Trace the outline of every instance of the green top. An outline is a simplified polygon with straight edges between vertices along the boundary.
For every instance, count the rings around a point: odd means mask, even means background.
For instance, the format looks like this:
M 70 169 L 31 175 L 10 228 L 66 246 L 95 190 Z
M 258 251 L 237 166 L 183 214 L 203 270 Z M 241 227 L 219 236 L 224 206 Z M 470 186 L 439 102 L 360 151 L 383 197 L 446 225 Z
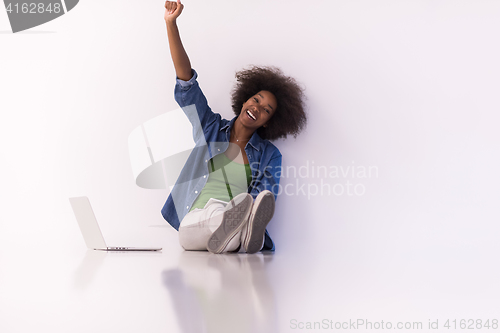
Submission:
M 213 198 L 227 202 L 237 195 L 242 193 L 246 193 L 249 185 L 252 179 L 251 169 L 249 164 L 241 164 L 230 160 L 223 152 L 210 160 L 209 165 L 209 177 L 206 184 L 191 207 L 190 212 L 196 208 L 204 208 L 209 199 Z

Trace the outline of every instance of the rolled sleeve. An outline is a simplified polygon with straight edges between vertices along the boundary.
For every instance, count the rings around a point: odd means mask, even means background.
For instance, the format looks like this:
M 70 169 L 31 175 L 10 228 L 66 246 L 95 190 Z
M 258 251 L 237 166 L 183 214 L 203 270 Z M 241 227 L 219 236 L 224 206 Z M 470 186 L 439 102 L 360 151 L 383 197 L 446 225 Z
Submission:
M 182 80 L 177 77 L 176 76 L 176 81 L 178 85 L 179 85 L 183 88 L 188 88 L 195 84 L 196 81 L 198 76 L 197 72 L 193 69 L 191 69 L 192 75 L 191 79 L 187 81 Z
M 177 83 L 175 87 L 174 94 L 175 99 L 179 106 L 181 107 L 191 123 L 193 127 L 193 137 L 196 143 L 205 144 L 207 139 L 204 134 L 210 133 L 209 129 L 220 117 L 220 115 L 214 113 L 209 106 L 206 98 L 201 89 L 197 80 L 198 76 L 197 72 L 192 68 L 192 77 L 187 81 L 182 80 L 177 77 L 176 80 Z

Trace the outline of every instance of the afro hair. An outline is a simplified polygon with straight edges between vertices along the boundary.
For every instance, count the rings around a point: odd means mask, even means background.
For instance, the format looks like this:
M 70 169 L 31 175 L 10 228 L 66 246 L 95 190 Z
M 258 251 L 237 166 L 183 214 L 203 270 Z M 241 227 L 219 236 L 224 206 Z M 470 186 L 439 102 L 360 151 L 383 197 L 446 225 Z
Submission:
M 303 90 L 293 78 L 284 75 L 279 68 L 270 66 L 262 67 L 253 66 L 235 73 L 237 82 L 232 92 L 232 107 L 234 112 L 238 117 L 241 112 L 242 105 L 249 99 L 257 93 L 262 90 L 271 92 L 276 97 L 277 103 L 277 107 L 275 112 L 265 127 L 261 127 L 256 131 L 263 139 L 274 140 L 287 137 L 287 135 L 291 135 L 295 138 L 305 126 L 307 121 L 307 116 L 305 110 L 305 96 Z

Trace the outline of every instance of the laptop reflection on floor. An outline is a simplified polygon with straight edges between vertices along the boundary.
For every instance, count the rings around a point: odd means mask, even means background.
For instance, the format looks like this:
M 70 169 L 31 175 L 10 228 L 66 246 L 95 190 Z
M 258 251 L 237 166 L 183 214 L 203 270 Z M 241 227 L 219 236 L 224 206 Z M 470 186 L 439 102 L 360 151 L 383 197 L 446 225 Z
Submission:
M 86 244 L 89 249 L 108 251 L 159 251 L 163 248 L 150 248 L 128 247 L 109 247 L 107 246 L 95 216 L 88 197 L 84 196 L 82 197 L 75 197 L 69 198 L 69 200 Z

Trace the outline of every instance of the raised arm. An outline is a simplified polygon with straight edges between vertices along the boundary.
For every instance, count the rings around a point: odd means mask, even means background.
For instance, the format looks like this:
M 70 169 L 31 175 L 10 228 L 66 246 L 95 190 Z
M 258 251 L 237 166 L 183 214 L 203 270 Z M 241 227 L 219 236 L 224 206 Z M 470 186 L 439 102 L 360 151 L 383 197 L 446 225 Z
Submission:
M 164 17 L 167 29 L 167 33 L 171 55 L 174 65 L 177 77 L 182 80 L 187 81 L 192 78 L 191 65 L 188 56 L 182 44 L 178 28 L 176 22 L 177 16 L 178 18 L 184 7 L 179 0 L 177 2 L 167 1 L 165 3 L 165 12 Z

